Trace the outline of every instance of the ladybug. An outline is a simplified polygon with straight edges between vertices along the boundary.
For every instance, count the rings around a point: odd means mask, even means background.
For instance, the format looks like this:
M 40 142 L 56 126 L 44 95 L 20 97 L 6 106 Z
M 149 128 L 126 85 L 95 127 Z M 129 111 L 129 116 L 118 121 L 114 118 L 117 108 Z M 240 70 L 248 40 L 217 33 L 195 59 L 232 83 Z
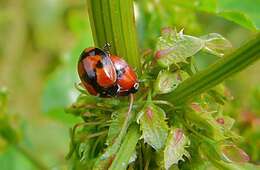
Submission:
M 132 68 L 122 59 L 118 56 L 112 55 L 107 50 L 103 50 L 98 48 L 86 48 L 81 54 L 78 63 L 78 73 L 81 81 L 83 85 L 91 95 L 98 95 L 101 97 L 119 96 L 123 96 L 128 95 L 137 91 L 139 86 L 138 80 L 136 75 Z
M 117 84 L 120 88 L 119 93 L 119 95 L 123 96 L 128 95 L 131 93 L 134 93 L 138 91 L 139 85 L 138 81 L 137 76 L 132 68 L 128 65 L 126 61 L 117 56 L 113 55 L 110 55 L 110 57 L 114 65 L 117 75 Z
M 81 54 L 78 63 L 78 73 L 82 83 L 89 93 L 93 95 L 108 96 L 115 96 L 119 91 L 119 87 L 120 86 L 116 85 L 117 76 L 115 68 L 108 54 L 102 50 L 98 48 L 86 48 Z

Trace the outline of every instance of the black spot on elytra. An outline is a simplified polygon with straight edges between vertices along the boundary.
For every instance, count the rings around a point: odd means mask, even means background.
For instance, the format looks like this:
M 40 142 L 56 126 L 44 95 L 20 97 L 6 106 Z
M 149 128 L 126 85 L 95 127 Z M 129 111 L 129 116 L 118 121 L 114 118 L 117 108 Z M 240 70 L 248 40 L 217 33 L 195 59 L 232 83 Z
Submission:
M 116 70 L 117 76 L 119 78 L 121 78 L 126 71 L 125 72 L 125 68 L 120 68 L 122 69 Z
M 97 68 L 103 68 L 103 65 L 101 61 L 99 60 L 96 65 Z

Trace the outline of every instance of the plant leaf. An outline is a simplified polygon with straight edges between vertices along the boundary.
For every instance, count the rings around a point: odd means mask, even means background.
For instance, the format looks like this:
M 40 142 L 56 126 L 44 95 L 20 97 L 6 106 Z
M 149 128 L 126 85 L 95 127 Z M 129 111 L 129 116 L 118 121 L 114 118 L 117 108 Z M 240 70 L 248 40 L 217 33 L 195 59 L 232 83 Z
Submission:
M 181 62 L 186 62 L 187 58 L 192 56 L 195 54 L 204 47 L 204 41 L 196 37 L 191 36 L 182 34 L 182 31 L 178 33 L 175 31 L 169 28 L 162 30 L 162 34 L 159 38 L 156 45 L 156 52 L 155 56 L 159 65 L 163 67 L 168 67 L 173 64 L 177 64 Z
M 260 0 L 218 0 L 217 3 L 217 12 L 223 12 L 226 14 L 222 15 L 222 16 L 243 26 L 250 29 L 259 29 L 260 27 Z
M 188 138 L 184 134 L 182 129 L 177 128 L 175 129 L 171 129 L 170 133 L 169 133 L 168 137 L 164 151 L 164 161 L 166 170 L 168 170 L 173 164 L 177 164 L 180 160 L 184 161 L 183 156 L 190 157 L 189 153 L 188 152 L 185 148 L 189 145 L 190 142 Z
M 178 86 L 181 81 L 177 73 L 173 73 L 168 71 L 161 71 L 158 75 L 156 80 L 154 84 L 154 91 L 159 94 L 163 94 L 168 93 L 174 90 Z
M 250 159 L 246 152 L 239 148 L 235 145 L 231 144 L 227 145 L 223 145 L 221 146 L 222 154 L 222 155 L 226 161 L 236 163 L 244 163 L 249 161 Z
M 248 17 L 247 15 L 241 12 L 235 11 L 221 11 L 223 12 L 219 12 L 218 15 L 225 18 L 226 19 L 232 21 L 241 25 L 242 26 L 243 26 L 248 29 L 255 29 L 256 27 Z
M 234 22 L 246 28 L 253 30 L 259 30 L 260 28 L 260 0 L 184 0 L 180 1 L 176 0 L 173 0 L 173 4 L 174 3 L 180 7 L 189 8 L 195 10 L 204 11 L 218 15 L 226 19 Z
M 106 143 L 108 145 L 110 145 L 114 143 L 114 141 L 120 132 L 121 128 L 122 129 L 125 118 L 126 118 L 125 113 L 127 112 L 127 108 L 125 108 L 120 110 L 119 110 L 112 113 L 111 117 L 112 121 L 110 127 L 109 125 L 109 129 Z
M 161 95 L 161 99 L 168 100 L 174 103 L 181 103 L 185 102 L 189 99 L 198 95 L 206 91 L 220 83 L 227 78 L 236 73 L 244 69 L 254 62 L 260 58 L 260 50 L 259 46 L 260 42 L 260 34 L 256 34 L 253 38 L 244 45 L 232 53 L 220 59 L 209 67 L 199 72 L 195 75 L 182 82 L 174 91 L 168 94 Z
M 116 154 L 120 148 L 123 140 L 125 136 L 127 133 L 128 128 L 132 120 L 133 119 L 131 119 L 134 113 L 133 108 L 131 114 L 132 115 L 126 115 L 127 111 L 125 113 L 124 111 L 125 118 L 122 127 L 119 128 L 120 132 L 114 132 L 111 134 L 116 133 L 118 133 L 117 137 L 112 139 L 113 140 L 112 145 L 108 146 L 103 154 L 98 157 L 93 168 L 98 170 L 107 169 L 113 160 L 115 158 Z M 123 109 L 118 112 L 123 112 L 124 109 Z
M 164 145 L 168 134 L 168 126 L 166 120 L 165 112 L 159 107 L 153 104 L 146 104 L 146 106 L 140 111 L 138 116 L 137 121 L 140 125 L 140 126 L 142 133 L 142 138 L 144 138 L 144 142 L 149 144 L 151 146 L 156 150 L 160 150 Z
M 222 128 L 212 116 L 211 113 L 204 111 L 197 111 L 193 110 L 195 111 L 190 111 L 184 115 L 188 118 L 186 119 L 190 120 L 192 123 L 196 124 L 196 126 L 204 130 L 206 135 L 207 136 L 214 139 L 218 141 L 221 140 L 223 140 L 225 137 Z
M 135 148 L 138 141 L 140 137 L 140 135 L 138 127 L 135 123 L 134 125 L 130 126 L 129 129 L 128 133 L 127 133 L 121 146 L 113 161 L 112 165 L 110 166 L 109 170 L 122 170 L 126 169 L 130 161 L 133 161 L 130 159 L 136 159 L 132 156 L 135 152 Z
M 222 57 L 220 56 L 222 56 L 229 50 L 233 47 L 232 46 L 230 42 L 221 35 L 216 33 L 212 33 L 205 35 L 201 37 L 200 38 L 205 41 L 205 43 L 204 50 L 214 55 Z
M 224 129 L 228 130 L 232 130 L 231 129 L 233 126 L 235 122 L 236 121 L 232 118 L 228 116 L 223 116 L 219 117 L 216 119 L 217 123 L 221 125 Z

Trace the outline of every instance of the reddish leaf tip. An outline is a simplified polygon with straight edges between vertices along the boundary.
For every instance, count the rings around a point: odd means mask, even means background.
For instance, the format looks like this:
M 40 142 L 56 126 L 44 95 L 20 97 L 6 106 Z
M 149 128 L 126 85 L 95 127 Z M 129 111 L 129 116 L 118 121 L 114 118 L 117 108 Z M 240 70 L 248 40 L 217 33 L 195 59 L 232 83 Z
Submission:
M 202 110 L 201 106 L 197 103 L 193 102 L 192 104 L 191 102 L 191 107 L 194 111 L 198 112 L 202 112 Z
M 218 118 L 216 119 L 217 123 L 218 123 L 222 125 L 226 122 L 225 121 L 223 118 Z
M 148 107 L 146 111 L 146 113 L 149 119 L 152 119 L 153 115 L 153 111 L 152 111 L 151 107 Z
M 176 133 L 174 135 L 176 136 L 174 136 L 176 143 L 179 143 L 183 136 L 183 131 L 180 129 L 176 129 Z
M 165 27 L 161 29 L 161 34 L 166 35 L 174 31 L 173 30 L 171 27 Z

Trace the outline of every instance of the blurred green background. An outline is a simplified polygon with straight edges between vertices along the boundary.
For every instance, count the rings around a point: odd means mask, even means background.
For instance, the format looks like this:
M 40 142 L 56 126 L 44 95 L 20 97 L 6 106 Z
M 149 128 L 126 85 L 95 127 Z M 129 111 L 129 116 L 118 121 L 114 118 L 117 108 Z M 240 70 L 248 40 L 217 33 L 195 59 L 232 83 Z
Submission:
M 87 8 L 85 0 L 47 0 L 43 1 L 37 0 L 0 0 L 0 87 L 8 88 L 10 112 L 18 115 L 22 125 L 22 143 L 53 169 L 65 168 L 67 163 L 64 158 L 69 148 L 69 137 L 68 128 L 80 120 L 64 112 L 64 108 L 74 101 L 78 94 L 73 85 L 78 82 L 76 67 L 78 57 L 82 49 L 93 45 L 92 35 L 88 19 Z M 256 28 L 260 28 L 260 0 L 240 1 L 236 4 L 234 0 L 220 1 L 219 6 L 223 11 L 217 15 L 214 14 L 206 0 L 201 1 L 200 8 L 196 7 L 195 1 L 181 0 L 136 0 L 135 5 L 136 20 L 139 39 L 140 53 L 148 48 L 154 49 L 156 39 L 159 35 L 161 28 L 167 26 L 176 27 L 177 31 L 184 28 L 184 33 L 197 36 L 213 32 L 220 33 L 233 43 L 235 49 L 255 34 Z M 226 106 L 224 112 L 236 119 L 234 130 L 244 137 L 240 145 L 250 156 L 253 163 L 260 164 L 260 132 L 259 128 L 260 122 L 260 60 L 258 62 L 225 82 L 234 97 L 230 105 Z M 0 170 L 11 170 L 34 169 L 30 162 L 12 146 L 7 144 L 0 137 Z M 199 57 L 200 69 L 204 68 L 217 59 L 213 56 L 205 55 Z M 224 12 L 229 10 L 242 11 L 246 16 L 246 20 L 236 13 Z

